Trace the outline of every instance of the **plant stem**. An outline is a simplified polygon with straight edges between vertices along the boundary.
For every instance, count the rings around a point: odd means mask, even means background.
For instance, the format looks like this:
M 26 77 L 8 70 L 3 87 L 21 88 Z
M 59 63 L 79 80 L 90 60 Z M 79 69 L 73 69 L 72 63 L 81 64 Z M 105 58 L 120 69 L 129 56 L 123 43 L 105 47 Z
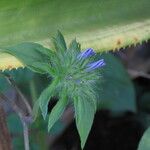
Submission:
M 28 127 L 26 123 L 24 122 L 23 121 L 24 134 L 24 140 L 25 146 L 25 150 L 29 150 L 29 136 Z
M 15 82 L 11 76 L 7 74 L 5 74 L 5 77 L 10 84 L 10 86 L 11 84 L 14 89 L 15 89 L 16 93 L 18 93 L 19 96 L 22 101 L 25 105 L 28 111 L 29 115 L 32 115 L 32 110 L 28 102 L 20 90 L 17 86 Z
M 23 126 L 23 132 L 24 140 L 24 144 L 25 150 L 29 150 L 30 149 L 29 146 L 29 135 L 28 126 L 21 114 L 19 114 L 19 116 Z
M 19 117 L 22 123 L 23 127 L 24 142 L 24 144 L 25 150 L 29 150 L 29 140 L 28 127 L 26 122 L 26 118 L 23 114 L 22 110 L 12 101 L 6 97 L 3 93 L 0 93 L 0 100 L 5 101 L 10 104 L 10 105 L 15 112 Z
M 24 144 L 25 150 L 29 150 L 30 149 L 29 146 L 29 136 L 28 127 L 28 123 L 31 123 L 33 119 L 32 118 L 32 110 L 28 102 L 17 86 L 15 83 L 15 82 L 11 77 L 11 76 L 7 74 L 3 74 L 11 85 L 12 85 L 18 95 L 22 101 L 25 106 L 27 110 L 27 113 L 22 110 L 15 102 L 9 99 L 3 94 L 0 95 L 0 97 L 3 101 L 4 100 L 10 104 L 13 109 L 19 117 L 22 123 L 23 128 Z

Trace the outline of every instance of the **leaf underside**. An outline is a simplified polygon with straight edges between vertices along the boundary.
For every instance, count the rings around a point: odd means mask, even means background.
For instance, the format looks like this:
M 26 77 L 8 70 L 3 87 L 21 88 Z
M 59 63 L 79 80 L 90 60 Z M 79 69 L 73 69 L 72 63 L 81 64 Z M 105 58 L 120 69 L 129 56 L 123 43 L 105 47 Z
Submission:
M 41 44 L 46 47 L 49 47 L 50 43 L 49 37 L 55 34 L 58 29 L 62 31 L 67 39 L 67 42 L 75 38 L 81 43 L 83 49 L 88 47 L 92 47 L 98 51 L 118 50 L 117 49 L 146 41 L 150 38 L 150 10 L 149 8 L 150 4 L 150 0 L 133 0 L 135 1 L 128 0 L 120 2 L 120 0 L 100 0 L 102 1 L 96 0 L 91 1 L 79 0 L 75 1 L 63 0 L 65 1 L 58 0 L 54 1 L 50 0 L 27 0 L 23 2 L 16 0 L 10 1 L 0 1 L 0 28 L 0 47 L 10 46 L 18 43 L 25 42 L 36 42 Z M 16 68 L 25 66 L 21 62 L 12 56 L 8 54 L 0 52 L 0 70 Z

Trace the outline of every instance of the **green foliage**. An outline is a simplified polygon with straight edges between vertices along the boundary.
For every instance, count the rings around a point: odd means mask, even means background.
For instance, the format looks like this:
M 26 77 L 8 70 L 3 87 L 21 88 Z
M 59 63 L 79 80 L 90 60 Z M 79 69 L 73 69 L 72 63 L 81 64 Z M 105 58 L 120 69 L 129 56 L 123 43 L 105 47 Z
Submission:
M 82 149 L 83 149 L 90 130 L 93 123 L 95 111 L 95 102 L 93 101 L 88 97 L 85 98 L 87 99 L 78 98 L 78 96 L 75 100 L 74 98 L 74 105 L 75 109 L 76 121 L 77 128 L 79 132 L 81 140 L 81 145 Z
M 59 31 L 54 43 L 56 50 L 52 51 L 43 47 L 38 44 L 30 43 L 26 43 L 22 44 L 12 47 L 6 49 L 7 53 L 10 53 L 19 59 L 28 67 L 34 71 L 45 74 L 45 73 L 52 77 L 52 81 L 50 85 L 42 92 L 34 107 L 34 114 L 36 117 L 39 107 L 45 120 L 47 114 L 48 104 L 52 96 L 58 96 L 59 100 L 52 110 L 49 116 L 48 129 L 49 131 L 55 123 L 59 118 L 65 109 L 68 104 L 73 103 L 75 106 L 76 122 L 77 126 L 81 139 L 81 144 L 82 148 L 83 148 L 87 138 L 92 125 L 97 106 L 97 101 L 96 94 L 93 87 L 96 87 L 96 83 L 100 78 L 98 71 L 87 71 L 87 65 L 94 61 L 92 57 L 86 58 L 78 58 L 80 51 L 80 44 L 73 40 L 69 47 L 66 50 L 66 44 L 62 35 Z M 82 120 L 83 115 L 87 116 Z M 90 115 L 89 117 L 88 111 L 90 111 Z
M 38 100 L 40 108 L 41 108 L 42 113 L 44 120 L 46 118 L 48 107 L 49 100 L 50 100 L 53 95 L 54 97 L 54 93 L 55 87 L 58 83 L 60 81 L 55 79 L 47 88 L 43 91 Z
M 149 150 L 150 148 L 150 128 L 148 128 L 145 132 L 139 144 L 138 150 Z
M 130 79 L 129 76 L 124 67 L 121 63 L 117 58 L 110 54 L 104 54 L 106 53 L 100 55 L 99 54 L 97 59 L 104 58 L 106 62 L 107 66 L 106 67 L 101 69 L 100 72 L 100 73 L 102 77 L 102 82 L 100 79 L 98 83 L 97 83 L 99 87 L 98 92 L 99 93 L 98 106 L 99 109 L 108 109 L 114 112 L 118 112 L 119 111 L 120 113 L 125 111 L 129 111 L 136 112 L 135 92 L 134 89 L 133 84 Z
M 55 106 L 50 114 L 49 118 L 48 129 L 50 130 L 51 128 L 59 118 L 63 112 L 68 103 L 67 101 L 73 101 L 75 106 L 76 116 L 76 122 L 77 126 L 81 139 L 81 145 L 83 149 L 85 142 L 87 138 L 92 125 L 93 120 L 96 109 L 96 98 L 94 93 L 91 82 L 97 79 L 97 74 L 94 72 L 90 72 L 90 73 L 85 71 L 85 67 L 90 60 L 81 60 L 77 59 L 77 55 L 78 56 L 80 51 L 79 44 L 74 41 L 70 45 L 69 49 L 65 49 L 63 36 L 59 33 L 55 40 L 55 47 L 57 48 L 53 58 L 51 58 L 49 69 L 53 69 L 54 76 L 52 75 L 54 79 L 53 80 L 51 85 L 45 90 L 44 90 L 39 99 L 39 105 L 41 106 L 41 110 L 44 117 L 45 118 L 47 114 L 47 111 L 48 103 L 51 97 L 58 94 L 59 96 L 59 100 Z M 88 113 L 89 109 L 87 108 L 90 106 L 88 103 L 92 104 L 91 111 L 91 117 L 85 117 L 84 122 L 81 123 L 81 119 L 83 115 L 83 112 L 84 112 Z M 76 101 L 76 97 L 79 101 L 86 101 L 84 102 L 83 111 L 82 109 L 82 102 L 77 105 L 75 101 Z M 78 49 L 74 49 L 74 47 L 76 48 Z
M 50 57 L 52 52 L 49 49 L 45 48 L 39 44 L 34 43 L 30 43 L 30 42 L 28 43 L 24 43 L 16 45 L 12 47 L 4 48 L 6 49 L 1 49 L 1 52 L 5 52 L 10 54 L 18 58 L 23 64 L 27 66 L 34 71 L 40 72 L 40 69 L 39 67 L 38 70 L 36 70 L 37 68 L 34 67 L 34 63 L 37 62 L 41 62 L 43 63 L 48 61 L 48 59 L 49 59 L 47 55 L 49 55 Z M 43 70 L 41 71 L 42 73 L 43 71 Z M 48 54 L 46 55 L 44 54 Z
M 74 1 L 66 0 L 42 0 L 27 0 L 24 2 L 18 0 L 6 1 L 0 1 L 0 29 L 0 45 L 1 49 L 18 43 L 25 42 L 35 42 L 40 43 L 48 48 L 50 44 L 49 39 L 50 36 L 55 34 L 58 29 L 64 32 L 68 40 L 72 39 L 75 35 L 81 43 L 83 48 L 92 47 L 101 52 L 103 51 L 114 50 L 133 44 L 135 45 L 144 41 L 148 40 L 150 37 L 149 26 L 150 28 L 150 8 L 149 10 L 150 0 L 133 0 L 135 1 L 128 0 L 124 0 L 120 2 L 120 0 L 78 0 Z M 19 61 L 10 55 L 7 55 L 6 52 L 0 50 L 0 70 L 3 70 L 21 67 L 23 66 Z M 62 49 L 65 49 L 66 45 L 64 43 Z M 61 39 L 61 34 L 59 38 L 52 41 Z
M 133 0 L 135 1 L 128 0 L 124 0 L 120 2 L 120 0 L 83 0 L 69 1 L 71 0 L 42 0 L 27 0 L 22 2 L 18 0 L 6 1 L 2 0 L 4 1 L 0 1 L 0 25 L 1 29 L 0 34 L 0 46 L 6 46 L 17 43 L 27 41 L 33 42 L 48 39 L 50 35 L 54 34 L 58 29 L 63 31 L 67 35 L 76 35 L 81 39 L 77 39 L 86 43 L 90 42 L 92 48 L 95 41 L 99 42 L 104 37 L 109 40 L 109 43 L 113 42 L 111 40 L 113 36 L 108 30 L 110 28 L 116 32 L 115 36 L 121 36 L 136 30 L 133 25 L 132 30 L 127 29 L 128 27 L 121 30 L 126 32 L 120 32 L 118 28 L 138 22 L 142 23 L 149 19 L 150 11 L 149 7 L 150 1 L 148 0 Z M 85 36 L 90 31 L 90 37 Z M 145 31 L 139 26 L 138 29 Z M 100 35 L 97 31 L 102 31 Z M 101 48 L 103 45 L 100 46 L 96 48 Z M 128 39 L 123 40 L 129 41 L 129 36 Z M 132 43 L 135 41 L 131 41 Z
M 0 92 L 2 92 L 6 91 L 7 88 L 7 91 L 10 87 L 10 86 L 7 82 L 5 78 L 2 76 L 0 76 Z
M 68 104 L 73 104 L 75 109 L 75 116 L 77 128 L 81 139 L 81 147 L 83 148 L 93 123 L 94 115 L 96 111 L 98 101 L 98 108 L 107 108 L 113 111 L 121 111 L 128 110 L 135 111 L 135 100 L 133 87 L 130 81 L 128 76 L 123 67 L 118 60 L 115 59 L 112 55 L 108 54 L 97 54 L 93 57 L 90 57 L 86 59 L 78 59 L 81 49 L 80 44 L 73 40 L 67 49 L 67 47 L 64 39 L 61 33 L 59 31 L 56 38 L 54 38 L 55 51 L 50 50 L 38 44 L 32 43 L 25 43 L 15 47 L 10 47 L 6 49 L 7 53 L 10 53 L 19 59 L 28 67 L 34 71 L 44 74 L 52 78 L 52 82 L 48 81 L 50 84 L 47 83 L 47 88 L 44 89 L 39 98 L 35 103 L 33 112 L 36 118 L 39 109 L 39 107 L 45 120 L 48 112 L 48 104 L 53 96 L 57 96 L 59 99 L 49 115 L 48 122 L 48 131 L 52 128 L 61 116 L 63 112 Z M 85 71 L 88 63 L 99 60 L 99 59 L 104 58 L 106 62 L 106 67 L 103 69 L 89 72 Z M 29 48 L 30 49 L 25 51 L 23 50 Z M 128 95 L 127 99 L 124 98 Z M 37 82 L 41 82 L 38 79 Z
M 67 92 L 63 90 L 62 95 L 57 103 L 52 110 L 49 116 L 48 129 L 49 131 L 51 129 L 56 122 L 61 116 L 64 111 L 68 101 L 66 93 Z
M 58 52 L 62 53 L 61 52 L 66 50 L 67 49 L 65 41 L 62 34 L 58 31 L 59 34 L 58 34 L 56 38 L 53 38 L 53 42 L 55 46 L 55 48 Z
M 16 81 L 14 82 L 19 85 L 24 83 L 24 84 L 32 80 L 34 76 L 34 73 L 27 68 L 21 69 L 23 68 L 19 68 L 18 70 L 5 71 L 4 73 L 6 73 L 10 75 L 12 77 L 14 77 L 12 78 Z

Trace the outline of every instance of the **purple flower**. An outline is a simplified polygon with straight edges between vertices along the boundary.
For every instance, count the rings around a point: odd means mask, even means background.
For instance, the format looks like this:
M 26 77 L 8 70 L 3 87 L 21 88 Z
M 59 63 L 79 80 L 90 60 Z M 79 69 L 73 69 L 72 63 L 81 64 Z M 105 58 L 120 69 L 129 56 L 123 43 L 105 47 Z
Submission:
M 84 58 L 84 59 L 88 57 L 93 56 L 95 53 L 93 49 L 91 48 L 89 48 L 79 54 L 77 58 L 80 59 Z
M 87 69 L 85 70 L 90 71 L 91 71 L 101 67 L 105 65 L 104 59 L 100 59 L 102 60 L 99 60 L 95 62 L 91 63 L 87 65 Z

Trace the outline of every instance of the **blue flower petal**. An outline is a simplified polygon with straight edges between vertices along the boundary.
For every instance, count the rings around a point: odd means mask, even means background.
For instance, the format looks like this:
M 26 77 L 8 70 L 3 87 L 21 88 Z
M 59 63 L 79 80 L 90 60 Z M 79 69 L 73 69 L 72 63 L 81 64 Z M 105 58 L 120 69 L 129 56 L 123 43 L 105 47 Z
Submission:
M 89 48 L 79 54 L 77 58 L 80 59 L 84 58 L 84 59 L 91 56 L 95 55 L 95 53 L 93 49 L 91 48 Z
M 104 61 L 104 59 L 100 59 L 102 60 L 99 60 L 95 62 L 91 63 L 86 66 L 89 67 L 85 70 L 90 71 L 91 71 L 101 67 L 105 65 L 106 65 Z

